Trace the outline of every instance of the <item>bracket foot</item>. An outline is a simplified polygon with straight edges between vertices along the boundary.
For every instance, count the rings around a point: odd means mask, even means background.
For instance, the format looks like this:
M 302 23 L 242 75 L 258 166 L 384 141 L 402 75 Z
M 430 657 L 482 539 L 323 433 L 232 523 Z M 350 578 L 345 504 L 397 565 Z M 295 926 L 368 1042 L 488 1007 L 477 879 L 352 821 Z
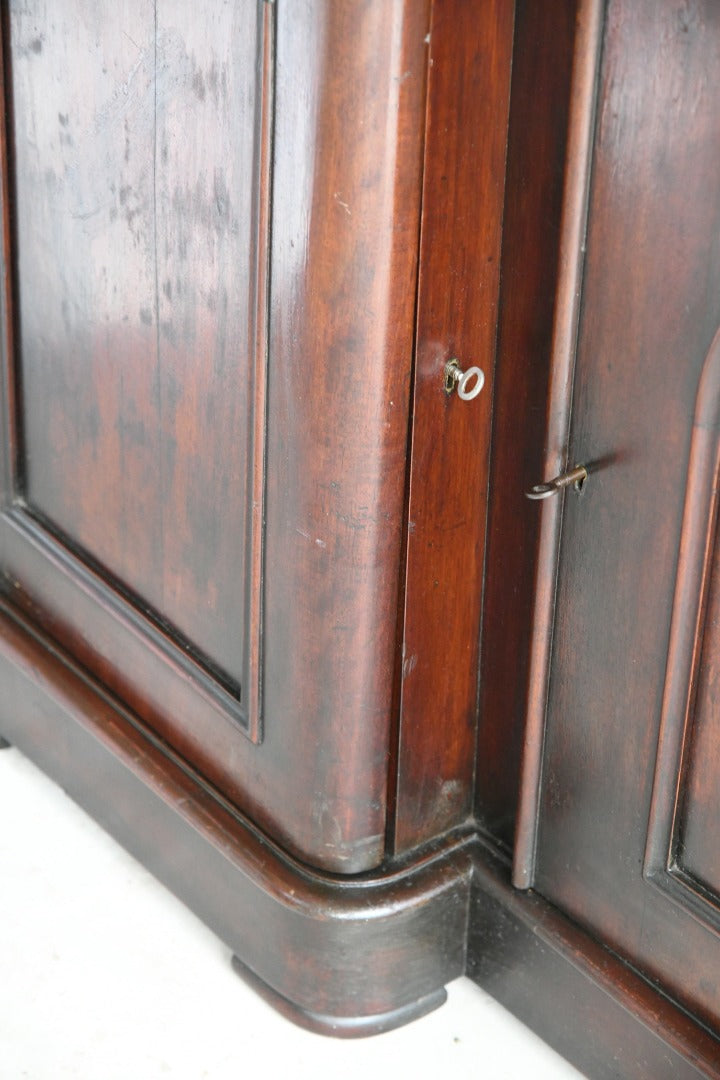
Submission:
M 442 1005 L 447 1000 L 447 992 L 443 986 L 418 1000 L 389 1011 L 365 1016 L 334 1016 L 309 1010 L 295 1004 L 276 991 L 244 964 L 237 956 L 232 956 L 232 967 L 241 978 L 269 1004 L 288 1019 L 300 1026 L 315 1033 L 341 1038 L 352 1038 L 365 1037 L 384 1033 L 425 1015 Z

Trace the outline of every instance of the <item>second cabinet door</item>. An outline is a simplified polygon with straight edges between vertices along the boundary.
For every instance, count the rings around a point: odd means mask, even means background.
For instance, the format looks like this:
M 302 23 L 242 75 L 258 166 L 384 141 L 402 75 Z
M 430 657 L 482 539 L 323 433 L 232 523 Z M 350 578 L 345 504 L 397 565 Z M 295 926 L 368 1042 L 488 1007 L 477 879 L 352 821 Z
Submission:
M 612 0 L 605 15 L 570 444 L 570 463 L 587 463 L 591 474 L 581 495 L 565 495 L 534 886 L 714 1026 L 720 1017 L 720 855 L 717 793 L 720 781 L 717 495 L 720 463 L 720 222 L 720 112 L 720 10 L 712 3 L 675 4 Z

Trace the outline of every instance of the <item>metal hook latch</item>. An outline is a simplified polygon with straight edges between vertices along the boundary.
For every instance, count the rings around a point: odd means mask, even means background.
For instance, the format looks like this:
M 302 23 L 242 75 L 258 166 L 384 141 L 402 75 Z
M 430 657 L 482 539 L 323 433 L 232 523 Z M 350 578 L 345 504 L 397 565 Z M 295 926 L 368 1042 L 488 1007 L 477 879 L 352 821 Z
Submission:
M 446 365 L 444 371 L 444 391 L 449 395 L 457 388 L 458 395 L 462 400 L 467 401 L 474 399 L 480 392 L 484 386 L 485 376 L 483 370 L 476 366 L 470 367 L 465 372 L 461 369 L 457 359 L 451 359 Z
M 580 465 L 556 477 L 548 482 L 536 485 L 526 492 L 526 497 L 532 500 L 542 500 L 550 497 L 567 487 L 572 485 L 575 491 L 581 492 L 589 473 L 585 466 Z

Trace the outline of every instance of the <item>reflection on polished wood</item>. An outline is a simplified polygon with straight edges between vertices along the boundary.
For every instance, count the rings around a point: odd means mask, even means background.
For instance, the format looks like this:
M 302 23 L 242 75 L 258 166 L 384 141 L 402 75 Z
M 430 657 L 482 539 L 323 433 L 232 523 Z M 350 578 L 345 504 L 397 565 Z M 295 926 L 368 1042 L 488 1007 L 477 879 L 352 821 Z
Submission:
M 429 0 L 263 2 L 238 0 L 197 13 L 175 0 L 105 9 L 84 1 L 12 0 L 3 10 L 2 222 L 4 231 L 0 435 L 0 732 L 48 772 L 218 933 L 259 990 L 296 1021 L 334 1035 L 376 1034 L 440 1004 L 447 981 L 466 971 L 593 1077 L 720 1077 L 717 514 L 720 290 L 720 8 L 710 0 L 564 0 L 560 2 Z M 462 401 L 450 362 L 485 372 L 481 394 Z M 524 493 L 549 476 L 564 493 L 534 505 Z

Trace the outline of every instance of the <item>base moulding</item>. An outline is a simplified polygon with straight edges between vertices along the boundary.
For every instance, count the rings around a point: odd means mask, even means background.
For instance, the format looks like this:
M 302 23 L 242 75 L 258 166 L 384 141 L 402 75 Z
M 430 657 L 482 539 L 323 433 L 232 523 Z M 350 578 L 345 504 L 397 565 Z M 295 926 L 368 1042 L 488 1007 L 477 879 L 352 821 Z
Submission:
M 22 618 L 5 605 L 0 613 L 0 732 L 34 761 L 218 934 L 235 956 L 235 969 L 284 1014 L 315 1031 L 347 1037 L 380 1033 L 429 1012 L 445 1000 L 444 984 L 466 973 L 590 1077 L 720 1077 L 720 1040 L 619 958 L 536 894 L 512 888 L 509 861 L 473 830 L 441 839 L 404 863 L 352 878 L 319 873 L 291 858 L 208 787 L 116 701 Z

